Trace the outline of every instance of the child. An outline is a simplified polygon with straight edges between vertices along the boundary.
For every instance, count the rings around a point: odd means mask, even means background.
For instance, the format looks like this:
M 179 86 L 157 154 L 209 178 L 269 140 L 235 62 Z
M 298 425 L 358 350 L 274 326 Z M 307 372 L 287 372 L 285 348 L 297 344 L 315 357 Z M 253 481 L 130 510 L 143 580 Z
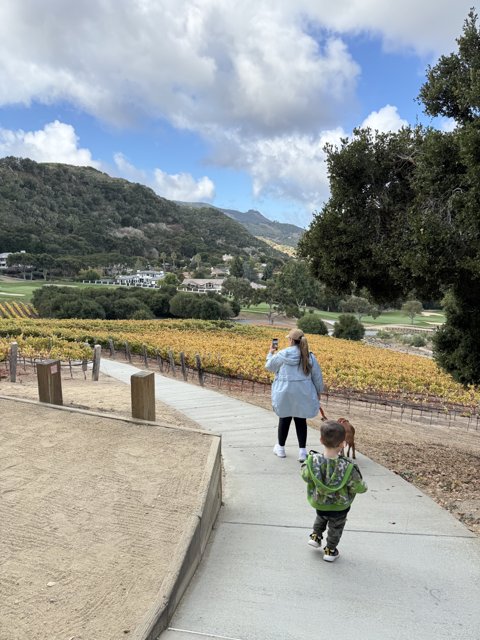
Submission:
M 302 478 L 307 484 L 307 499 L 316 510 L 317 515 L 313 527 L 308 544 L 316 548 L 321 548 L 322 536 L 328 525 L 327 543 L 324 549 L 324 561 L 333 562 L 340 556 L 337 547 L 345 526 L 348 512 L 356 494 L 367 492 L 367 485 L 363 480 L 359 469 L 357 465 L 339 453 L 345 445 L 345 428 L 336 421 L 328 420 L 321 425 L 321 435 L 320 440 L 324 447 L 324 455 L 311 450 L 306 461 L 302 466 Z

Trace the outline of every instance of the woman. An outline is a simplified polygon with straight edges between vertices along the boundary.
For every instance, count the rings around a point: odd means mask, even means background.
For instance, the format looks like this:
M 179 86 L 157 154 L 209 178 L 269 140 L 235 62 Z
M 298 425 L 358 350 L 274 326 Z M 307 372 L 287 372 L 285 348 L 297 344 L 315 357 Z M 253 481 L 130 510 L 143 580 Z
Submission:
M 279 417 L 278 434 L 278 441 L 273 450 L 278 457 L 285 458 L 285 445 L 292 417 L 295 423 L 299 447 L 299 461 L 303 462 L 307 456 L 306 446 L 307 432 L 307 418 L 313 418 L 318 414 L 320 406 L 319 399 L 323 386 L 323 382 L 321 370 L 313 354 L 309 352 L 307 340 L 300 329 L 292 329 L 287 336 L 290 346 L 276 353 L 277 349 L 273 343 L 267 355 L 266 369 L 276 374 L 272 386 L 272 408 Z

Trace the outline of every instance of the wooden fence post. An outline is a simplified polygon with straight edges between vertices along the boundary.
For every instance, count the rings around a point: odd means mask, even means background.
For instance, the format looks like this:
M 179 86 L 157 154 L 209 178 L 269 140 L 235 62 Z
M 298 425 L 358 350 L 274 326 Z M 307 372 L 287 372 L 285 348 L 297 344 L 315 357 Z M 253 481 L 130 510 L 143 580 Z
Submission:
M 184 380 L 187 381 L 188 375 L 185 362 L 185 357 L 184 352 L 180 352 L 180 358 L 182 373 Z
M 58 405 L 63 405 L 63 401 L 61 379 L 61 364 L 59 360 L 46 360 L 41 362 L 37 362 L 37 376 L 39 396 L 40 403 L 41 402 Z
M 200 355 L 198 354 L 197 353 L 195 357 L 198 374 L 199 382 L 201 386 L 204 386 L 204 373 L 201 361 Z
M 109 343 L 110 355 L 114 360 L 115 358 L 115 350 L 114 343 L 112 339 L 109 339 Z
M 11 343 L 10 348 L 9 358 L 10 382 L 16 382 L 17 365 L 18 353 L 18 344 L 16 341 Z
M 176 375 L 175 364 L 173 353 L 170 349 L 168 352 L 169 361 L 171 370 L 174 376 Z
M 100 366 L 101 358 L 101 345 L 96 344 L 94 347 L 93 359 L 92 376 L 92 381 L 98 381 L 99 377 Z
M 163 361 L 161 356 L 158 350 L 156 350 L 156 357 L 158 366 L 160 371 L 163 372 Z
M 125 359 L 129 360 L 130 363 L 132 360 L 130 349 L 128 341 L 126 341 L 125 344 Z
M 131 394 L 132 416 L 138 419 L 151 421 L 155 421 L 155 373 L 142 371 L 131 375 Z
M 145 367 L 148 368 L 148 354 L 146 345 L 143 345 L 142 349 L 143 351 L 143 356 Z

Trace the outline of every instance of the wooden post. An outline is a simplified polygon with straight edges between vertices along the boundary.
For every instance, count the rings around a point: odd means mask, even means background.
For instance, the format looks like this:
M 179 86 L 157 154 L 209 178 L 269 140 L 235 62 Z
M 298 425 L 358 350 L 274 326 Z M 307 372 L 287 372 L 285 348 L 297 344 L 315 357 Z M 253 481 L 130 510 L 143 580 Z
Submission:
M 18 353 L 18 342 L 12 342 L 10 346 L 9 360 L 10 378 L 10 382 L 16 382 L 17 365 Z
M 195 357 L 198 374 L 199 382 L 201 386 L 204 386 L 204 374 L 200 356 L 198 353 Z
M 187 371 L 185 361 L 185 357 L 184 352 L 180 352 L 180 358 L 182 373 L 184 380 L 187 381 Z
M 115 351 L 113 339 L 109 339 L 109 343 L 110 355 L 114 360 L 115 358 Z
M 173 353 L 170 349 L 168 352 L 169 361 L 171 370 L 173 374 L 174 377 L 176 373 Z
M 99 377 L 100 366 L 101 358 L 101 345 L 96 344 L 94 347 L 93 359 L 92 376 L 92 381 L 98 381 Z
M 157 362 L 160 371 L 163 372 L 163 361 L 158 350 L 156 350 L 156 354 Z
M 37 362 L 37 376 L 39 396 L 40 402 L 59 405 L 63 405 L 63 401 L 61 381 L 61 364 L 59 360 L 45 360 L 41 362 Z
M 132 361 L 130 349 L 128 341 L 126 341 L 125 344 L 125 359 L 129 360 L 130 362 Z
M 145 367 L 148 368 L 148 354 L 146 345 L 143 345 L 142 349 L 143 353 L 143 356 Z
M 155 421 L 155 373 L 142 371 L 131 376 L 131 393 L 132 415 L 134 418 L 151 421 Z

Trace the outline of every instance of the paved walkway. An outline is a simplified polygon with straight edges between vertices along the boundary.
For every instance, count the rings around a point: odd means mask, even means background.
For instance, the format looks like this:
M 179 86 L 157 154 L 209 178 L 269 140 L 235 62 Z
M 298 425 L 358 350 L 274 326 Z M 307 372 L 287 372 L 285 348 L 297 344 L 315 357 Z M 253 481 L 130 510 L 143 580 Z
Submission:
M 341 637 L 359 640 L 476 640 L 480 638 L 480 540 L 449 514 L 408 482 L 360 454 L 357 459 L 370 490 L 356 498 L 340 546 L 341 558 L 333 564 L 323 562 L 321 553 L 306 545 L 315 513 L 306 500 L 305 483 L 300 479 L 294 425 L 287 442 L 287 459 L 279 459 L 271 453 L 276 435 L 276 418 L 272 412 L 215 392 L 156 374 L 156 398 L 197 421 L 203 428 L 221 434 L 225 470 L 224 505 L 201 564 L 161 640 L 297 640 L 301 638 Z M 136 369 L 129 365 L 102 360 L 102 372 L 128 383 Z M 307 447 L 316 448 L 318 433 L 311 430 Z

